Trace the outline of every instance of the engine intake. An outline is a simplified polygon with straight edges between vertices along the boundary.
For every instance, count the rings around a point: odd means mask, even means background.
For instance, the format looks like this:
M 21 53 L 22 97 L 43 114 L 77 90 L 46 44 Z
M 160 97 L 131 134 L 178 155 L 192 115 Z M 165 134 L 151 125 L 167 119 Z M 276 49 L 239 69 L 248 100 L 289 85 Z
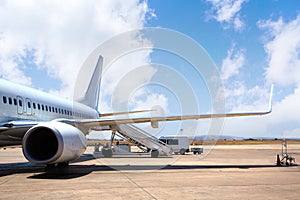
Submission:
M 84 135 L 80 130 L 73 126 L 65 123 L 52 121 L 54 122 L 41 123 L 33 127 L 27 131 L 23 139 L 23 143 L 22 147 L 24 156 L 32 163 L 41 164 L 50 164 L 66 162 L 77 159 L 79 157 L 83 154 L 86 148 L 86 139 Z

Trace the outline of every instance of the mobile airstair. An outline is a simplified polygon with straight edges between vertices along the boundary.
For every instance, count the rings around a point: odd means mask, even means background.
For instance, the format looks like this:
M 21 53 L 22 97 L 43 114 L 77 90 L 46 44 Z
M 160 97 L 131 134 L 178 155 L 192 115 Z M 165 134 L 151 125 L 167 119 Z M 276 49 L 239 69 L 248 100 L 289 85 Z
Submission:
M 125 124 L 120 124 L 115 128 L 116 130 L 112 132 L 112 137 L 111 142 L 116 134 L 117 134 L 141 149 L 144 153 L 150 153 L 151 157 L 166 156 L 171 156 L 173 152 L 171 147 L 161 141 L 155 137 L 143 130 L 133 125 Z M 112 156 L 112 152 L 109 147 L 105 147 L 107 148 L 102 148 L 102 154 L 106 157 L 110 157 Z

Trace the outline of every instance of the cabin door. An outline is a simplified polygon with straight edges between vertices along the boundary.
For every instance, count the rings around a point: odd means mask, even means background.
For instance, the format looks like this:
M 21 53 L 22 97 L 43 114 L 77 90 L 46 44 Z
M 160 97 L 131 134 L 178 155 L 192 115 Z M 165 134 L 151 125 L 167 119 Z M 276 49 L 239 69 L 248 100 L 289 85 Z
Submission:
M 28 115 L 32 115 L 33 111 L 32 113 L 32 101 L 28 98 L 26 98 L 26 102 L 24 103 L 27 105 L 23 105 L 26 107 L 26 114 Z
M 21 115 L 24 113 L 24 105 L 23 98 L 19 96 L 17 96 L 17 113 Z

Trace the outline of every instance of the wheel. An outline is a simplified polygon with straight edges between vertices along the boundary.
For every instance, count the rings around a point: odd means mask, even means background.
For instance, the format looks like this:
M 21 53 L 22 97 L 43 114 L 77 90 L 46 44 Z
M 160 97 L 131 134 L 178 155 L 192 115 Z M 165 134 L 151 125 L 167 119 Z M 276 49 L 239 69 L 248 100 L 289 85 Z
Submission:
M 151 157 L 153 158 L 157 158 L 159 156 L 159 152 L 156 150 L 152 150 L 151 153 Z
M 52 169 L 56 167 L 56 165 L 54 164 L 47 164 L 46 167 L 46 169 Z
M 198 153 L 195 151 L 193 151 L 193 154 L 196 155 Z
M 47 164 L 46 169 L 47 170 L 54 170 L 58 168 L 62 169 L 65 168 L 69 167 L 69 162 L 60 162 L 62 163 Z
M 65 168 L 69 166 L 69 162 L 61 162 L 63 163 L 58 163 L 56 167 L 59 168 Z
M 102 153 L 105 158 L 111 158 L 113 154 L 112 149 L 102 149 Z
M 180 149 L 179 153 L 182 155 L 184 155 L 186 151 L 183 147 L 182 149 Z

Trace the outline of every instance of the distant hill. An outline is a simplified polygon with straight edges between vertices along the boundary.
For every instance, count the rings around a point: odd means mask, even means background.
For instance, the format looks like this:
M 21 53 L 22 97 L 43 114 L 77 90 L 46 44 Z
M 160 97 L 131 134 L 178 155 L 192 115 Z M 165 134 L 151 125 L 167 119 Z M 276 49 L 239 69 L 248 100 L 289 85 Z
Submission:
M 300 138 L 283 138 L 265 137 L 242 137 L 226 135 L 219 135 L 221 136 L 215 135 L 198 135 L 200 136 L 190 137 L 188 138 L 191 140 L 284 140 L 282 139 L 291 140 L 300 140 Z
M 201 135 L 197 136 L 188 138 L 191 140 L 244 140 L 244 138 L 242 137 L 232 136 L 220 135 L 222 136 L 216 135 Z

